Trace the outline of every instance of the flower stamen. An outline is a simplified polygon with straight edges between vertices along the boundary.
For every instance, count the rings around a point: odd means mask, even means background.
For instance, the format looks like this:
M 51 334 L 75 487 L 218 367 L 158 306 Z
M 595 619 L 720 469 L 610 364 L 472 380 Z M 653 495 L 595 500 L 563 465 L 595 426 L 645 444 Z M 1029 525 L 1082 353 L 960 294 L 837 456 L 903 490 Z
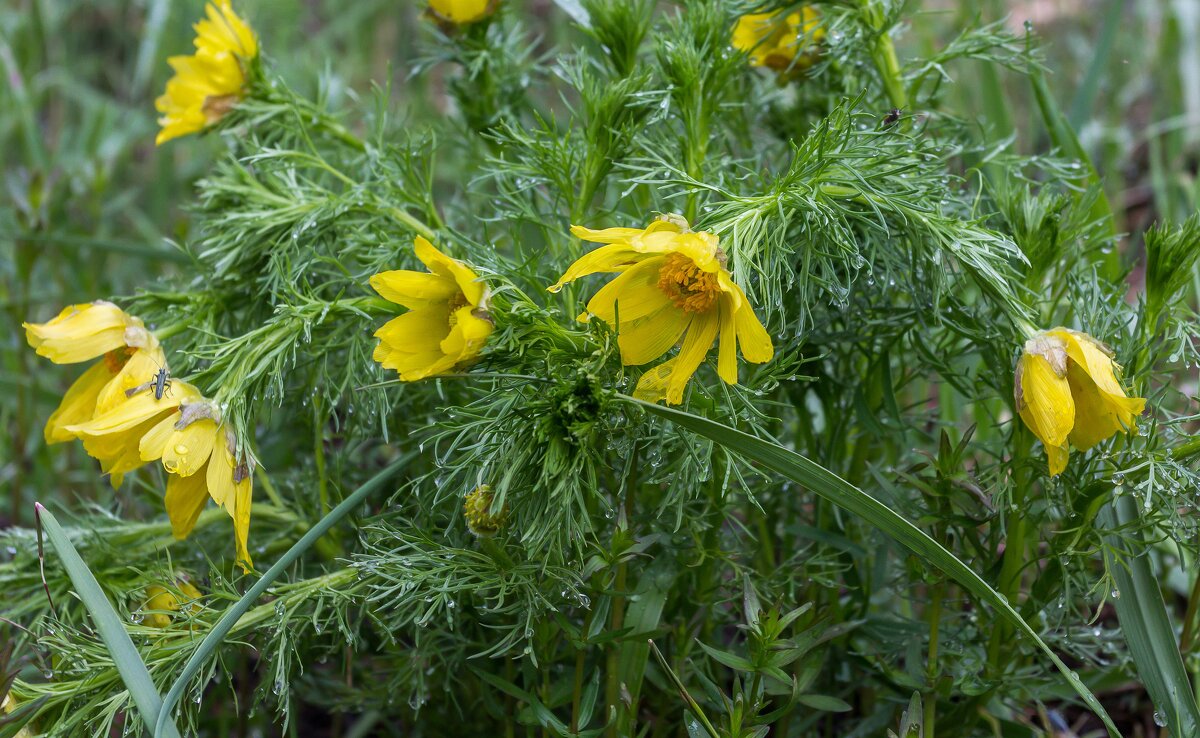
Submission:
M 717 300 L 721 292 L 716 274 L 702 271 L 692 259 L 680 253 L 670 253 L 665 258 L 665 264 L 661 267 L 658 285 L 659 289 L 670 298 L 678 309 L 691 313 L 701 313 L 710 310 Z

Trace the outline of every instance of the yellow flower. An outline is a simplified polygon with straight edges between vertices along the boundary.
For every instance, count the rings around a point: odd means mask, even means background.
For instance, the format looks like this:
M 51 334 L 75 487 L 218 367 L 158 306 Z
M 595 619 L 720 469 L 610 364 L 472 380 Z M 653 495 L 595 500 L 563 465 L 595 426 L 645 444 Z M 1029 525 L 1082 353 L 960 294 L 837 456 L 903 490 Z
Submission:
M 126 385 L 134 388 L 150 376 L 143 371 L 136 376 L 131 372 L 110 381 L 99 393 L 93 416 L 84 422 L 64 426 L 63 431 L 81 439 L 88 454 L 100 461 L 103 471 L 109 474 L 113 487 L 119 487 L 125 474 L 138 468 L 150 459 L 143 459 L 139 449 L 143 436 L 165 417 L 176 412 L 181 403 L 196 401 L 201 395 L 190 383 L 174 381 L 171 390 L 159 398 L 149 389 L 126 396 Z M 126 365 L 126 370 L 144 352 L 139 352 Z
M 45 323 L 23 323 L 28 344 L 35 349 L 37 354 L 59 364 L 77 363 L 95 358 L 115 350 L 129 347 L 138 348 L 156 345 L 154 338 L 145 328 L 141 320 L 127 314 L 111 302 L 96 301 L 66 307 L 56 317 Z
M 177 380 L 158 398 L 152 380 L 167 364 L 161 345 L 140 321 L 110 303 L 101 301 L 67 307 L 55 319 L 43 324 L 24 324 L 28 341 L 40 354 L 62 364 L 104 356 L 73 383 L 48 421 L 44 433 L 48 444 L 80 438 L 87 453 L 98 460 L 114 488 L 121 486 L 123 475 L 159 458 L 169 475 L 164 502 L 176 537 L 188 536 L 209 496 L 233 518 L 239 561 L 250 566 L 247 543 L 252 497 L 251 462 L 238 460 L 236 437 L 222 424 L 217 408 L 190 384 Z M 202 40 L 213 31 L 200 29 Z
M 684 387 L 719 338 L 717 373 L 728 384 L 738 383 L 737 348 L 748 363 L 765 363 L 773 357 L 773 344 L 740 287 L 733 282 L 726 266 L 726 258 L 714 234 L 692 231 L 680 216 L 663 216 L 643 230 L 628 228 L 594 230 L 572 225 L 572 233 L 585 240 L 606 244 L 580 257 L 549 291 L 556 292 L 579 277 L 599 272 L 621 274 L 593 296 L 580 320 L 599 317 L 615 329 L 624 365 L 639 365 L 654 361 L 683 340 L 678 356 L 643 374 L 634 396 L 654 403 L 665 398 L 670 405 L 682 402 Z
M 464 516 L 469 530 L 478 537 L 492 537 L 502 529 L 508 518 L 508 507 L 506 503 L 501 510 L 495 512 L 491 511 L 494 495 L 489 485 L 485 484 L 478 487 L 467 495 L 464 501 Z
M 816 46 L 825 36 L 818 11 L 806 6 L 783 17 L 781 12 L 742 15 L 735 25 L 732 36 L 732 44 L 736 49 L 749 53 L 751 66 L 768 67 L 778 71 L 802 71 L 815 64 L 819 56 Z
M 409 308 L 408 312 L 388 322 L 374 334 L 381 340 L 373 355 L 373 359 L 387 368 L 397 370 L 402 381 L 413 381 L 445 373 L 468 365 L 476 359 L 494 328 L 488 309 L 488 296 L 485 286 L 468 266 L 443 254 L 424 238 L 418 237 L 414 241 L 415 254 L 430 269 L 430 273 L 402 270 L 383 272 L 370 277 L 370 285 L 385 299 Z
M 144 625 L 156 628 L 165 628 L 170 625 L 172 617 L 169 613 L 178 613 L 181 609 L 181 598 L 190 612 L 195 612 L 198 608 L 197 602 L 202 596 L 199 590 L 186 580 L 181 578 L 174 582 L 171 589 L 157 585 L 151 585 L 146 590 L 146 600 L 141 609 L 148 611 L 143 620 Z
M 1015 404 L 1022 419 L 1046 447 L 1050 475 L 1057 475 L 1065 469 L 1069 455 L 1068 442 L 1081 450 L 1087 450 L 1103 440 L 1126 429 L 1136 432 L 1136 418 L 1145 408 L 1145 398 L 1128 397 L 1117 378 L 1120 367 L 1113 361 L 1110 349 L 1086 334 L 1060 327 L 1042 333 L 1027 341 L 1017 367 L 1014 385 Z
M 484 19 L 492 14 L 498 4 L 497 0 L 429 0 L 429 9 L 436 20 L 461 25 L 469 24 Z
M 140 458 L 143 462 L 159 459 L 169 474 L 164 502 L 176 539 L 187 538 L 209 497 L 233 519 L 238 558 L 245 569 L 253 564 L 247 548 L 253 489 L 251 461 L 237 459 L 237 437 L 222 423 L 219 411 L 211 402 L 198 397 L 181 405 L 177 411 L 158 421 L 142 435 L 139 445 Z
M 180 136 L 198 132 L 217 122 L 244 96 L 248 66 L 258 55 L 257 40 L 252 30 L 233 10 L 228 0 L 215 0 L 207 5 L 207 17 L 196 23 L 195 55 L 169 57 L 168 62 L 176 74 L 167 83 L 165 93 L 156 100 L 156 108 L 162 115 L 158 121 L 162 128 L 156 139 L 156 146 Z
M 73 363 L 104 356 L 79 377 L 66 392 L 60 405 L 50 416 L 43 432 L 47 443 L 59 443 L 81 437 L 88 453 L 99 460 L 114 486 L 119 486 L 125 473 L 141 465 L 136 456 L 136 438 L 131 444 L 124 427 L 115 433 L 106 425 L 104 431 L 94 435 L 92 422 L 127 402 L 134 388 L 145 385 L 165 363 L 165 356 L 156 338 L 144 328 L 142 321 L 127 314 L 111 303 L 98 301 L 92 303 L 69 306 L 50 322 L 39 324 L 24 323 L 27 339 L 39 354 L 59 363 Z M 170 397 L 160 404 L 148 391 L 152 412 L 163 412 L 171 408 Z

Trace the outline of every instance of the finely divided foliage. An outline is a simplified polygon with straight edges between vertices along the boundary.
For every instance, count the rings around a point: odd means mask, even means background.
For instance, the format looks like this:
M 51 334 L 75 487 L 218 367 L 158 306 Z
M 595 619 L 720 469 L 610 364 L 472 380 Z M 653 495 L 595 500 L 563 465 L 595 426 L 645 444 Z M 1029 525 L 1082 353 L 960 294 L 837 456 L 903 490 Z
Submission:
M 1195 415 L 1179 373 L 1199 363 L 1193 288 L 1200 220 L 1159 224 L 1144 234 L 1145 296 L 1126 296 L 1144 255 L 1120 248 L 1099 180 L 1051 99 L 1038 100 L 1058 148 L 1029 157 L 948 99 L 958 65 L 983 64 L 1044 88 L 1036 37 L 981 24 L 915 59 L 898 55 L 892 40 L 919 17 L 901 1 L 750 3 L 727 0 L 559 2 L 562 35 L 543 39 L 508 0 L 437 0 L 422 9 L 416 62 L 338 106 L 276 71 L 272 30 L 255 26 L 255 4 L 215 0 L 160 103 L 164 147 L 196 146 L 193 134 L 220 140 L 223 154 L 196 180 L 176 275 L 124 297 L 81 295 L 61 314 L 26 315 L 29 345 L 56 363 L 95 361 L 46 422 L 46 443 L 80 441 L 118 489 L 112 505 L 62 503 L 49 548 L 27 527 L 0 530 L 0 583 L 15 645 L 0 735 L 155 735 L 250 735 L 913 736 L 1053 735 L 1128 731 L 1143 704 L 1177 736 L 1200 724 L 1193 693 L 1199 593 L 1193 592 L 1178 633 L 1164 592 L 1186 587 L 1197 553 Z M 417 103 L 429 85 L 444 85 L 443 110 Z M 115 640 L 113 609 L 129 635 Z

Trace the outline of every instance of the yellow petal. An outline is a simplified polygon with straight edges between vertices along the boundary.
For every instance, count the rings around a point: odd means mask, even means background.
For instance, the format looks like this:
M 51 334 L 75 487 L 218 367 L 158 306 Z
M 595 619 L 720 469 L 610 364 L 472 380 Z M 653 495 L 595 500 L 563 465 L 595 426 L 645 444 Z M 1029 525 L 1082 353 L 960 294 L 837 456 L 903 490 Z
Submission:
M 246 571 L 253 566 L 251 557 L 248 550 L 248 540 L 252 503 L 252 474 L 248 474 L 243 480 L 235 484 L 235 507 L 233 513 L 233 518 L 239 565 Z
M 1075 406 L 1066 377 L 1057 375 L 1048 360 L 1037 354 L 1025 353 L 1021 356 L 1017 380 L 1020 390 L 1018 409 L 1023 420 L 1046 447 L 1064 446 L 1074 423 Z
M 547 290 L 553 293 L 560 291 L 563 286 L 581 277 L 596 273 L 610 273 L 623 271 L 646 258 L 624 243 L 615 243 L 595 249 L 585 254 L 573 263 L 554 285 L 550 286 Z
M 71 305 L 63 309 L 58 316 L 45 323 L 23 323 L 28 343 L 40 355 L 60 364 L 76 363 L 96 358 L 110 351 L 126 346 L 126 328 L 130 326 L 141 326 L 140 322 L 110 302 L 99 301 L 92 303 Z
M 623 227 L 617 227 L 597 230 L 575 225 L 571 225 L 570 232 L 575 236 L 585 241 L 605 244 L 628 243 L 643 233 L 643 229 Z
M 738 368 L 736 351 L 737 331 L 736 324 L 733 317 L 733 301 L 723 294 L 718 302 L 719 344 L 717 369 L 719 377 L 728 384 L 737 384 L 738 378 Z
M 671 305 L 670 298 L 658 286 L 660 269 L 665 261 L 664 257 L 655 256 L 647 259 L 626 270 L 598 291 L 588 303 L 587 312 L 579 318 L 586 320 L 588 314 L 594 315 L 616 329 L 618 317 L 622 325 L 641 319 Z
M 458 293 L 457 285 L 453 280 L 434 274 L 403 270 L 394 270 L 373 275 L 370 279 L 371 287 L 383 297 L 391 302 L 413 309 L 418 309 L 439 302 L 446 303 Z
M 718 316 L 716 310 L 696 315 L 689 326 L 668 384 L 666 399 L 669 405 L 682 403 L 683 393 L 687 383 L 703 361 L 715 340 L 718 329 Z
M 169 473 L 187 477 L 197 473 L 208 460 L 216 441 L 218 428 L 216 422 L 206 417 L 192 422 L 182 429 L 177 429 L 163 449 L 162 462 L 164 469 Z
M 1049 475 L 1056 476 L 1065 470 L 1069 457 L 1069 453 L 1066 443 L 1061 446 L 1045 446 L 1048 459 Z
M 236 461 L 229 447 L 229 438 L 218 441 L 213 450 L 207 466 L 207 485 L 209 495 L 217 505 L 226 505 L 231 501 L 235 501 L 236 487 L 233 480 L 236 466 Z
M 177 411 L 168 415 L 151 427 L 149 431 L 140 438 L 139 445 L 139 455 L 142 460 L 148 462 L 162 458 L 165 448 L 175 434 L 175 424 L 181 417 L 181 413 Z
M 621 353 L 622 363 L 626 365 L 641 365 L 657 359 L 677 344 L 690 324 L 702 320 L 702 314 L 692 315 L 669 304 L 656 313 L 640 320 L 627 323 L 622 322 L 618 336 L 618 343 Z
M 205 474 L 195 474 L 183 477 L 172 473 L 168 478 L 164 503 L 171 523 L 173 535 L 178 539 L 186 538 L 193 528 L 208 499 Z
M 457 292 L 461 294 L 471 306 L 478 307 L 483 303 L 486 289 L 476 273 L 462 262 L 449 257 L 437 249 L 425 238 L 418 236 L 414 241 L 414 250 L 419 259 L 435 274 L 445 279 L 452 280 L 457 287 Z
M 175 381 L 170 395 L 157 400 L 152 393 L 139 393 L 127 399 L 110 410 L 93 418 L 88 422 L 67 427 L 67 431 L 94 436 L 122 432 L 177 408 L 182 402 L 193 401 L 199 398 L 199 393 L 194 386 L 182 381 Z
M 1074 425 L 1070 435 L 1071 442 L 1080 449 L 1087 450 L 1104 440 L 1127 429 L 1136 430 L 1134 418 L 1143 411 L 1145 402 L 1143 398 L 1129 398 L 1122 395 L 1114 395 L 1100 391 L 1089 375 L 1073 361 L 1068 369 L 1068 377 L 1075 403 L 1076 412 Z
M 77 434 L 66 429 L 67 426 L 84 423 L 92 419 L 95 413 L 97 397 L 102 389 L 114 376 L 106 361 L 100 361 L 93 365 L 76 380 L 67 391 L 57 409 L 50 415 L 45 426 L 44 434 L 47 444 L 59 443 L 76 438 Z
M 736 327 L 737 338 L 743 358 L 750 363 L 765 363 L 773 359 L 774 351 L 772 339 L 755 314 L 740 287 L 734 286 L 736 298 L 740 301 L 740 306 L 733 310 L 733 320 Z
M 140 386 L 145 386 L 145 391 L 153 395 L 153 388 L 147 384 L 152 384 L 156 375 L 160 369 L 166 366 L 165 356 L 160 346 L 156 344 L 152 347 L 136 350 L 110 383 L 104 389 L 97 398 L 96 414 L 100 415 L 108 412 L 128 400 L 130 391 Z
M 429 0 L 429 6 L 435 13 L 445 19 L 457 24 L 463 24 L 475 22 L 490 14 L 492 0 Z
M 440 351 L 440 345 L 449 333 L 449 314 L 445 305 L 439 305 L 410 311 L 389 321 L 379 328 L 374 335 L 392 350 L 404 353 L 422 353 L 432 351 Z
M 468 305 L 456 310 L 454 325 L 447 336 L 440 344 L 440 350 L 449 357 L 455 357 L 457 363 L 469 361 L 477 357 L 494 328 L 493 323 L 489 320 L 476 316 L 472 307 Z
M 677 359 L 673 358 L 663 363 L 650 369 L 643 374 L 638 383 L 633 394 L 634 398 L 648 402 L 657 403 L 666 399 L 668 383 L 676 365 Z

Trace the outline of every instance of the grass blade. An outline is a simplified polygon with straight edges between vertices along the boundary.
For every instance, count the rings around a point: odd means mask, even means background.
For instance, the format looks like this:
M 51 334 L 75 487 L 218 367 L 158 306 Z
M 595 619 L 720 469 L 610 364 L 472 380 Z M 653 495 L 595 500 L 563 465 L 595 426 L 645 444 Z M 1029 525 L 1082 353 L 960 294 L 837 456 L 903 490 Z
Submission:
M 1165 720 L 1171 735 L 1182 736 L 1200 735 L 1200 710 L 1194 698 L 1191 685 L 1162 594 L 1159 580 L 1153 573 L 1144 545 L 1141 550 L 1119 560 L 1109 559 L 1111 570 L 1121 596 L 1113 599 L 1122 632 L 1143 683 L 1155 705 L 1158 714 Z M 1115 500 L 1101 515 L 1102 522 L 1111 529 L 1137 521 L 1138 515 L 1135 501 L 1128 495 Z M 1111 535 L 1108 543 L 1120 549 L 1122 542 Z
M 952 579 L 980 600 L 992 606 L 1000 616 L 1026 635 L 1043 651 L 1064 676 L 1078 695 L 1103 722 L 1113 738 L 1121 735 L 1100 702 L 1075 673 L 1055 654 L 1032 628 L 1003 597 L 973 570 L 932 538 L 882 503 L 822 466 L 779 445 L 750 435 L 717 422 L 682 411 L 647 403 L 631 398 L 624 398 L 646 410 L 714 441 L 730 451 L 771 469 L 870 523 Z
M 163 707 L 153 733 L 156 738 L 171 738 L 172 734 L 166 730 L 170 722 L 170 714 L 189 682 L 220 645 L 225 637 L 237 622 L 254 604 L 274 581 L 335 525 L 365 501 L 368 496 L 378 490 L 394 474 L 408 463 L 417 454 L 409 451 L 358 488 L 303 535 L 238 601 L 228 608 L 217 623 L 199 645 L 164 698 Z
M 119 674 L 147 726 L 154 729 L 156 718 L 161 726 L 158 734 L 167 738 L 179 738 L 179 732 L 173 721 L 162 708 L 162 701 L 145 665 L 133 644 L 120 618 L 52 513 L 38 502 L 36 510 L 42 528 L 58 554 L 81 600 L 91 616 L 99 635 L 112 657 Z

